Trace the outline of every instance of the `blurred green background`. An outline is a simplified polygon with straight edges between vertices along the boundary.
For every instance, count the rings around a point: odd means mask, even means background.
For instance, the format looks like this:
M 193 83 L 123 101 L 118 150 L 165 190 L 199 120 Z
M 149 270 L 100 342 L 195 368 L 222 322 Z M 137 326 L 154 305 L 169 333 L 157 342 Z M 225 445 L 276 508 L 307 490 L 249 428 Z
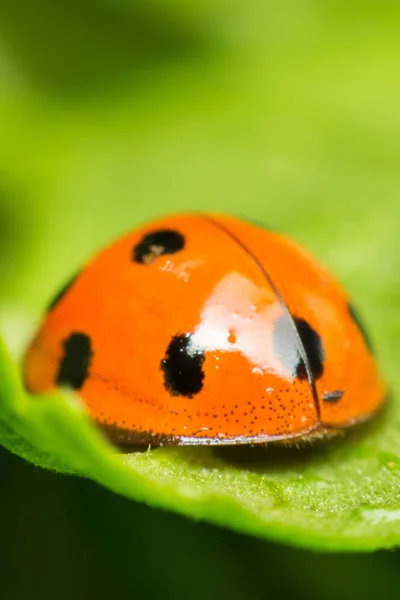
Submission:
M 292 0 L 285 2 L 237 1 L 129 0 L 1 0 L 0 13 L 0 320 L 12 350 L 18 353 L 38 321 L 45 301 L 96 248 L 139 223 L 162 213 L 187 209 L 220 210 L 254 218 L 296 237 L 328 264 L 355 296 L 373 329 L 383 364 L 396 364 L 393 356 L 400 290 L 397 280 L 399 261 L 400 120 L 399 113 L 400 5 L 392 1 Z M 398 552 L 369 555 L 319 555 L 259 541 L 137 505 L 83 480 L 44 472 L 1 449 L 0 456 L 1 523 L 0 597 L 9 600 L 28 598 L 204 597 L 235 598 L 354 598 L 397 597 L 400 584 Z

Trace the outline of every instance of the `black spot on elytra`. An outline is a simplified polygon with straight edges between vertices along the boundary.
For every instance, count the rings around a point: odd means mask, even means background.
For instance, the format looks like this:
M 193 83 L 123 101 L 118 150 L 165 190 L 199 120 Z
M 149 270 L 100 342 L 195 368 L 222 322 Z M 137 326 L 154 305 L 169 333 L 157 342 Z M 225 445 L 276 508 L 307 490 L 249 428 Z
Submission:
M 366 329 L 355 307 L 352 303 L 348 303 L 348 310 L 351 317 L 358 328 L 367 346 L 372 353 L 374 353 L 374 349 L 373 344 L 371 338 Z
M 76 275 L 70 279 L 59 291 L 48 305 L 47 310 L 47 312 L 50 312 L 57 305 L 70 289 L 76 280 L 77 279 L 77 275 Z
M 82 387 L 87 377 L 93 355 L 90 337 L 83 333 L 78 332 L 74 332 L 67 338 L 62 343 L 64 353 L 60 365 L 56 380 L 57 386 L 67 386 L 72 388 L 77 391 Z
M 204 375 L 202 368 L 205 359 L 204 352 L 193 345 L 191 334 L 175 335 L 171 340 L 166 351 L 165 357 L 161 362 L 161 368 L 164 374 L 166 388 L 171 395 L 182 396 L 190 398 L 202 390 L 203 385 Z
M 312 328 L 308 322 L 300 318 L 295 318 L 294 321 L 299 335 L 306 353 L 314 379 L 318 379 L 322 376 L 324 368 L 325 353 L 320 335 Z M 297 377 L 305 379 L 307 376 L 305 366 L 303 362 L 302 362 L 298 369 Z
M 307 370 L 299 350 L 299 343 L 291 322 L 286 316 L 282 316 L 275 324 L 273 337 L 274 349 L 275 354 L 280 361 L 285 370 L 293 376 L 303 380 L 307 378 Z M 325 355 L 321 338 L 319 334 L 314 330 L 308 322 L 300 318 L 294 318 L 294 323 L 308 359 L 312 375 L 316 380 L 323 375 Z
M 178 252 L 184 248 L 185 242 L 184 236 L 179 231 L 166 229 L 154 231 L 144 236 L 137 245 L 133 248 L 133 260 L 140 264 L 150 264 L 156 260 L 159 256 L 166 254 L 173 254 Z
M 344 390 L 336 390 L 332 392 L 325 392 L 323 395 L 323 401 L 325 402 L 334 404 L 341 400 L 344 394 Z

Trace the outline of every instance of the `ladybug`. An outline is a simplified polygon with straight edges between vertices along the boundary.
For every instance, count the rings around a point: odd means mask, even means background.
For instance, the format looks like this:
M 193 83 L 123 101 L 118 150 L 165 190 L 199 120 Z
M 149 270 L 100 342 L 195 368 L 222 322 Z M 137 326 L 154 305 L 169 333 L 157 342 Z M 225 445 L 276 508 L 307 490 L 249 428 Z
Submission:
M 387 392 L 374 359 L 371 343 L 349 298 L 333 277 L 298 245 L 279 234 L 232 217 L 206 214 L 175 215 L 151 223 L 132 232 L 98 254 L 52 301 L 43 323 L 27 351 L 24 363 L 24 382 L 29 393 L 48 393 L 58 386 L 76 389 L 92 416 L 114 442 L 161 445 L 248 444 L 322 436 L 368 419 L 383 405 Z

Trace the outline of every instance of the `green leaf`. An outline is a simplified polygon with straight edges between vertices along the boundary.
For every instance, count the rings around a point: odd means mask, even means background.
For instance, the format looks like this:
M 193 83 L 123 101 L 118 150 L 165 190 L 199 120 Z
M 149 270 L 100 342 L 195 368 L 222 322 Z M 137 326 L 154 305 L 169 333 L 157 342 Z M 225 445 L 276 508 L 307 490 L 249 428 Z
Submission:
M 192 517 L 231 527 L 236 530 L 304 546 L 323 549 L 362 550 L 393 546 L 400 541 L 400 503 L 398 497 L 400 478 L 400 444 L 398 440 L 394 407 L 367 431 L 349 436 L 347 440 L 309 448 L 236 448 L 226 449 L 198 448 L 166 448 L 119 454 L 111 449 L 87 418 L 76 397 L 30 398 L 22 392 L 17 371 L 2 347 L 0 364 L 1 396 L 0 435 L 4 445 L 37 465 L 63 472 L 84 475 L 116 492 L 157 507 L 170 509 Z
M 85 37 L 75 35 L 83 26 L 67 4 L 17 11 L 10 0 L 0 7 L 2 39 L 12 51 L 0 47 L 0 112 L 2 128 L 0 151 L 0 316 L 7 346 L 0 347 L 0 440 L 6 447 L 37 465 L 60 472 L 81 475 L 130 498 L 240 531 L 305 547 L 332 550 L 371 550 L 400 544 L 400 423 L 398 354 L 400 285 L 398 281 L 399 157 L 398 114 L 399 78 L 395 76 L 400 50 L 398 9 L 354 3 L 291 2 L 287 4 L 254 2 L 232 9 L 213 31 L 228 53 L 224 56 L 211 44 L 208 58 L 186 52 L 200 36 L 188 36 L 183 57 L 171 58 L 168 68 L 146 35 L 134 38 L 143 16 L 150 25 L 145 2 L 140 18 L 134 5 L 120 0 L 115 16 L 111 2 L 103 5 L 97 21 L 85 12 Z M 342 439 L 310 447 L 245 449 L 165 448 L 120 454 L 110 447 L 87 418 L 77 397 L 30 398 L 22 391 L 17 363 L 9 355 L 18 357 L 39 320 L 42 308 L 55 290 L 96 249 L 139 222 L 162 213 L 187 209 L 216 210 L 248 216 L 294 236 L 322 259 L 340 277 L 368 318 L 393 395 L 389 408 L 380 417 Z M 174 46 L 176 38 L 182 39 L 180 23 L 161 32 L 161 42 Z M 98 91 L 90 98 L 82 91 L 82 81 Z M 155 38 L 164 20 L 155 18 Z M 65 74 L 58 67 L 60 57 L 67 62 Z M 109 83 L 115 76 L 120 83 L 110 92 Z M 200 9 L 185 19 L 202 18 Z M 44 26 L 52 20 L 55 34 Z M 181 2 L 173 0 L 174 12 Z

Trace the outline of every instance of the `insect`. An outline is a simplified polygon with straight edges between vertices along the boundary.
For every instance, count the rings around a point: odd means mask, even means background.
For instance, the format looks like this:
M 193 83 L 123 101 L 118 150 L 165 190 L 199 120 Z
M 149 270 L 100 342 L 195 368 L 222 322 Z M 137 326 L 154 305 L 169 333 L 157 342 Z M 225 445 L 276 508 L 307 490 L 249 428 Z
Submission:
M 191 214 L 170 216 L 133 231 L 98 254 L 51 302 L 46 316 L 24 357 L 24 381 L 30 393 L 48 393 L 58 386 L 66 386 L 78 392 L 92 416 L 113 441 L 160 445 L 221 444 L 244 444 L 312 437 L 334 432 L 370 418 L 383 405 L 387 391 L 378 371 L 369 339 L 347 295 L 331 275 L 294 242 L 274 232 L 228 216 Z

